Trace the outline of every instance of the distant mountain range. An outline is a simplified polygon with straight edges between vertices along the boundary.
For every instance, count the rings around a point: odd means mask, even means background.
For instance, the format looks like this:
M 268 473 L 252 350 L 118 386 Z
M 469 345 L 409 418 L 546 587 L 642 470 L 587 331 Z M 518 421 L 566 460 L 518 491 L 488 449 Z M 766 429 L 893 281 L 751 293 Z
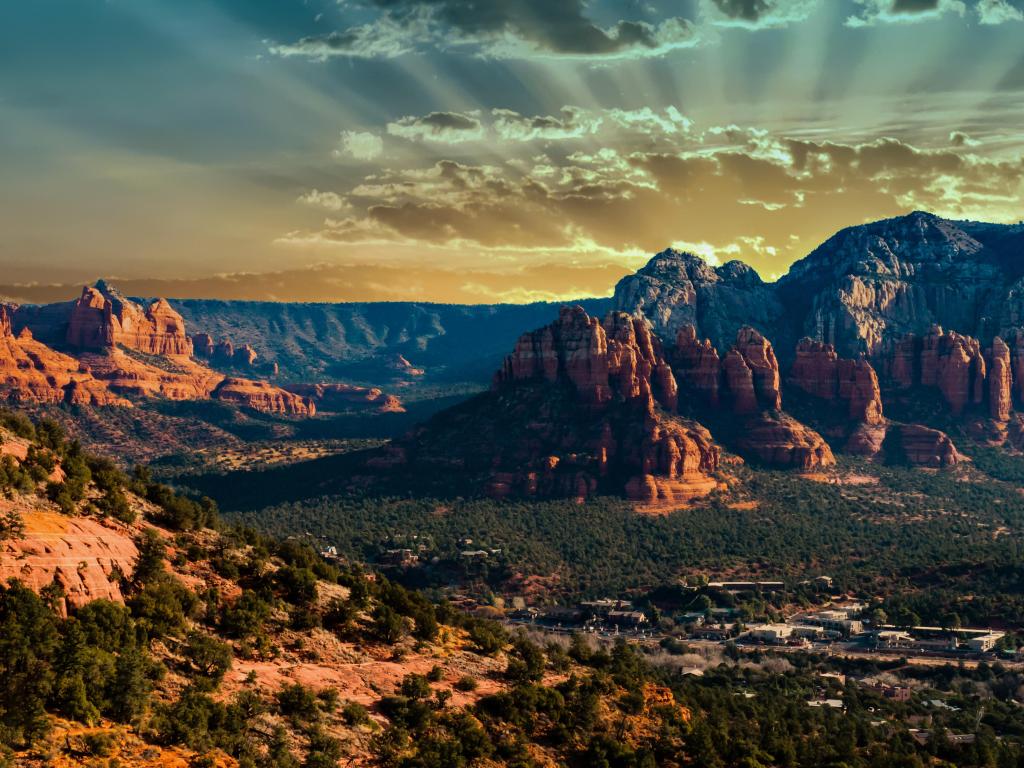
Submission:
M 955 466 L 961 455 L 935 419 L 920 417 L 913 406 L 932 401 L 945 417 L 972 424 L 994 444 L 1024 442 L 1024 423 L 1013 411 L 1024 395 L 1024 226 L 951 221 L 919 212 L 842 230 L 797 263 L 776 283 L 767 283 L 738 260 L 716 267 L 691 254 L 668 249 L 616 285 L 612 298 L 580 300 L 578 309 L 559 311 L 559 305 L 447 305 L 424 303 L 293 303 L 125 298 L 105 282 L 86 288 L 75 302 L 3 307 L 3 393 L 9 400 L 121 406 L 135 401 L 207 399 L 300 419 L 320 410 L 396 413 L 403 403 L 386 389 L 410 398 L 484 389 L 494 380 L 493 391 L 457 412 L 442 412 L 397 452 L 377 459 L 377 466 L 474 466 L 491 493 L 582 495 L 609 489 L 649 500 L 675 501 L 696 489 L 706 492 L 722 479 L 721 446 L 760 463 L 806 469 L 829 465 L 839 450 L 932 466 Z M 546 429 L 531 435 L 528 424 L 537 413 L 546 413 Z M 820 406 L 798 419 L 807 402 Z

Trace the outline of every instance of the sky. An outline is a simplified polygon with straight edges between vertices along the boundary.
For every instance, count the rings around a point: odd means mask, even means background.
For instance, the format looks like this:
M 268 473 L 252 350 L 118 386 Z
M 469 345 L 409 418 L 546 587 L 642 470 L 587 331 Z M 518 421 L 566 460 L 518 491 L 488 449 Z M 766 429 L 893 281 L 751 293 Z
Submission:
M 299 300 L 421 300 L 470 303 L 523 302 L 610 294 L 616 280 L 668 246 L 693 251 L 715 264 L 741 258 L 770 281 L 841 227 L 922 209 L 950 217 L 1014 223 L 1024 218 L 1024 0 L 10 0 L 0 4 L 0 295 L 30 302 L 69 296 L 80 283 L 106 276 L 139 295 Z

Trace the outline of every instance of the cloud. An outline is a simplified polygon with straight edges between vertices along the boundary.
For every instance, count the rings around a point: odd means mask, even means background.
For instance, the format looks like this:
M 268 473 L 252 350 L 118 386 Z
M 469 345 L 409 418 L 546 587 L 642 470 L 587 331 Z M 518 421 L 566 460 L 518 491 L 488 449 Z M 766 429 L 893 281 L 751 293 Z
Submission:
M 1019 156 L 985 156 L 985 145 L 957 130 L 943 147 L 921 147 L 890 136 L 846 143 L 793 138 L 756 128 L 729 126 L 699 130 L 677 113 L 636 111 L 612 119 L 610 111 L 585 113 L 559 122 L 603 117 L 596 141 L 568 153 L 557 142 L 542 154 L 529 151 L 497 165 L 441 160 L 423 168 L 381 169 L 366 177 L 345 196 L 353 208 L 318 230 L 292 233 L 281 241 L 316 252 L 365 254 L 366 249 L 408 253 L 412 264 L 429 248 L 445 254 L 445 264 L 464 257 L 467 268 L 485 262 L 520 264 L 555 258 L 626 261 L 624 254 L 651 254 L 671 243 L 688 242 L 720 260 L 740 258 L 763 274 L 777 274 L 835 231 L 854 222 L 897 215 L 912 209 L 930 210 L 948 217 L 1016 221 L 1024 186 L 1024 164 Z M 533 120 L 514 113 L 514 126 Z
M 406 116 L 387 124 L 387 132 L 392 135 L 411 140 L 423 140 L 453 144 L 470 141 L 478 141 L 484 137 L 485 129 L 476 113 L 441 112 L 432 112 L 423 116 Z
M 383 152 L 383 140 L 375 134 L 368 132 L 346 131 L 341 132 L 337 148 L 333 152 L 335 157 L 349 156 L 357 160 L 370 161 L 379 157 Z
M 334 192 L 314 189 L 301 195 L 297 200 L 300 204 L 320 208 L 334 212 L 338 212 L 351 209 L 350 203 L 342 196 Z
M 269 45 L 270 52 L 284 58 L 298 57 L 321 62 L 340 57 L 355 58 L 394 58 L 414 50 L 417 40 L 428 34 L 427 18 L 423 14 L 419 18 L 409 15 L 400 24 L 386 14 L 371 22 L 322 35 L 304 37 L 293 43 Z
M 873 26 L 880 23 L 914 23 L 938 19 L 951 12 L 962 16 L 966 13 L 966 4 L 961 0 L 854 0 L 862 9 L 859 14 L 847 17 L 846 26 L 859 27 Z
M 952 131 L 949 135 L 949 139 L 951 146 L 959 148 L 962 147 L 971 147 L 978 146 L 982 143 L 974 139 L 967 134 L 961 131 Z
M 538 116 L 528 117 L 507 109 L 495 109 L 491 111 L 495 119 L 494 128 L 499 138 L 509 141 L 555 140 L 575 139 L 596 133 L 602 123 L 602 117 L 592 115 L 577 107 L 564 106 L 558 116 Z
M 997 25 L 1012 21 L 1024 21 L 1024 11 L 1014 6 L 1007 0 L 978 0 L 976 8 L 980 23 L 984 25 Z
M 608 111 L 609 118 L 619 126 L 648 135 L 662 134 L 667 135 L 672 135 L 689 132 L 692 126 L 692 121 L 681 114 L 675 106 L 669 106 L 661 113 L 648 107 L 632 110 L 612 109 Z
M 418 49 L 467 50 L 479 55 L 500 58 L 560 57 L 590 59 L 642 58 L 663 55 L 673 50 L 694 46 L 699 42 L 694 25 L 686 18 L 672 17 L 654 23 L 643 20 L 619 20 L 604 27 L 586 15 L 586 0 L 503 0 L 499 2 L 468 2 L 464 0 L 367 0 L 366 4 L 375 7 L 379 15 L 372 21 L 323 35 L 303 38 L 291 44 L 271 44 L 270 52 L 283 57 L 299 56 L 320 62 L 336 57 L 393 58 Z
M 805 20 L 820 6 L 822 0 L 701 0 L 701 16 L 716 25 L 727 27 L 740 27 L 751 30 L 785 27 Z

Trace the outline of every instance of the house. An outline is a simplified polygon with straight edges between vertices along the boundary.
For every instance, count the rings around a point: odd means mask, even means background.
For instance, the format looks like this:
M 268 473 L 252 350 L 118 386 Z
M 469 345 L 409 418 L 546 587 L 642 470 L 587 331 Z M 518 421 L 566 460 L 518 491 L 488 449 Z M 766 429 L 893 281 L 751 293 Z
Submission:
M 632 609 L 632 604 L 630 601 L 606 598 L 582 602 L 578 605 L 583 611 L 599 617 L 607 617 L 611 611 L 628 611 Z
M 400 549 L 390 549 L 385 551 L 381 559 L 381 564 L 399 567 L 407 567 L 418 563 L 419 558 L 411 549 L 404 548 Z
M 690 634 L 691 638 L 696 639 L 719 641 L 723 641 L 729 638 L 729 631 L 727 627 L 723 625 L 704 625 L 706 626 L 696 627 Z
M 753 626 L 749 629 L 745 636 L 749 641 L 778 645 L 784 644 L 793 634 L 793 629 L 790 625 L 784 624 L 765 624 Z
M 1004 637 L 1004 633 L 998 632 L 990 632 L 985 634 L 969 637 L 966 644 L 969 649 L 974 652 L 989 652 L 995 649 L 998 644 Z
M 874 644 L 876 648 L 885 650 L 900 649 L 907 649 L 916 647 L 916 641 L 911 635 L 905 632 L 894 630 L 882 630 L 875 633 L 874 638 Z
M 647 617 L 643 612 L 637 611 L 631 611 L 613 610 L 608 612 L 607 617 L 609 623 L 619 626 L 636 627 L 643 625 L 648 621 Z

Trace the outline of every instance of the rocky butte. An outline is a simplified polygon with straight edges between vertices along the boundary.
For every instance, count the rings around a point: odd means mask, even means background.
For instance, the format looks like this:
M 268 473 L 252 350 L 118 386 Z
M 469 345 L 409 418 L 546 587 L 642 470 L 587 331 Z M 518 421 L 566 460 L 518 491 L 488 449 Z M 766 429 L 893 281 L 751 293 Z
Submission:
M 7 309 L 1 329 L 9 373 L 2 384 L 8 399 L 32 402 L 64 402 L 95 405 L 129 405 L 127 398 L 164 398 L 174 400 L 216 399 L 264 412 L 307 417 L 315 414 L 315 404 L 309 399 L 264 382 L 225 376 L 192 359 L 193 345 L 181 316 L 163 299 L 154 300 L 144 309 L 101 281 L 94 286 L 86 286 L 76 301 L 42 308 L 14 309 L 22 318 L 22 331 L 14 338 Z M 74 357 L 59 352 L 33 339 L 32 325 L 72 353 Z
M 556 322 L 522 336 L 495 376 L 491 391 L 437 415 L 401 445 L 392 449 L 376 464 L 423 472 L 449 471 L 472 482 L 492 496 L 585 498 L 596 493 L 617 493 L 644 504 L 680 503 L 706 494 L 718 486 L 719 449 L 704 426 L 676 415 L 677 382 L 659 344 L 645 321 L 615 312 L 600 320 L 578 307 L 563 307 Z

